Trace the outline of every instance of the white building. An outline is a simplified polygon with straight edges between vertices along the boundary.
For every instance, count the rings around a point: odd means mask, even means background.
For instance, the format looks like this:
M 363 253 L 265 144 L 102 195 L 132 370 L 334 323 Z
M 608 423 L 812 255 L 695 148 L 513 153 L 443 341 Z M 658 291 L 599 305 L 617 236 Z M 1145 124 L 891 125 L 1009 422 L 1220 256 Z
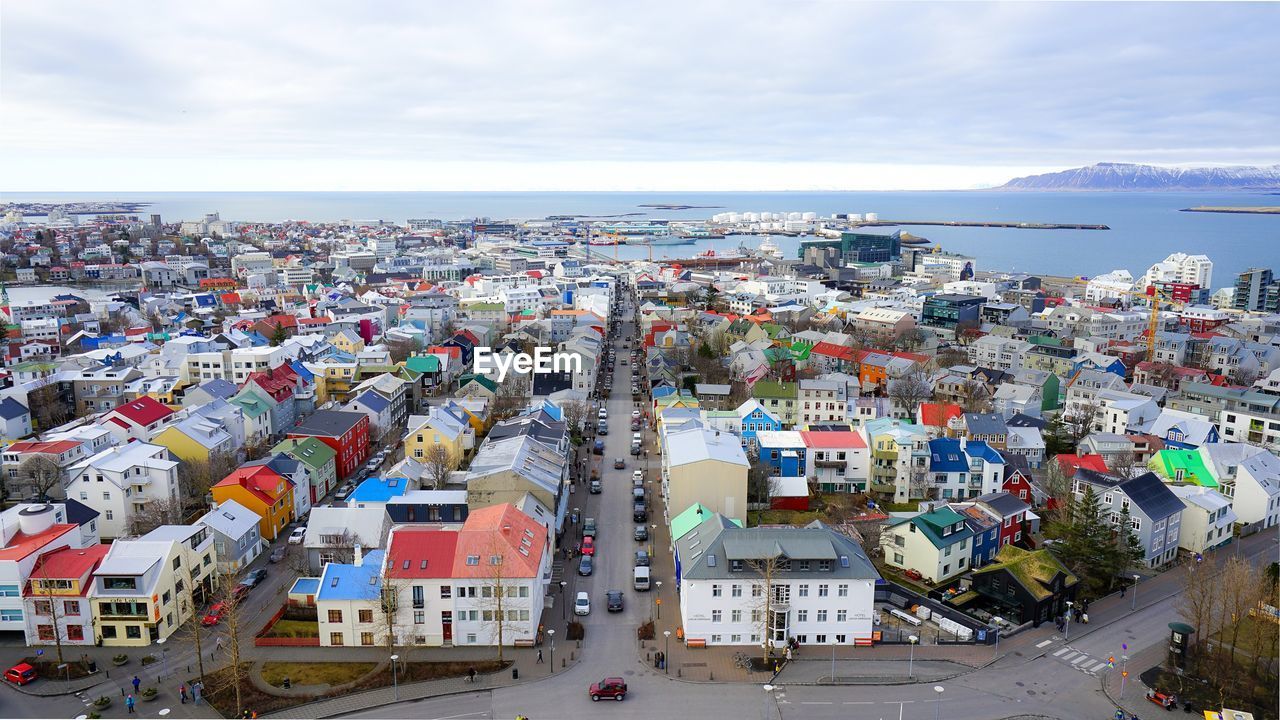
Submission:
M 70 469 L 72 478 L 66 494 L 100 513 L 100 531 L 103 538 L 111 539 L 131 535 L 133 521 L 143 515 L 151 516 L 166 510 L 176 511 L 180 506 L 177 464 L 165 447 L 142 442 L 135 442 L 106 449 L 73 465 Z
M 1092 304 L 1098 304 L 1108 298 L 1121 300 L 1126 299 L 1134 284 L 1134 278 L 1128 270 L 1118 269 L 1089 279 L 1085 292 L 1085 302 Z
M 1198 285 L 1202 288 L 1210 288 L 1211 284 L 1213 263 L 1206 255 L 1189 255 L 1180 252 L 1169 255 L 1165 260 L 1153 264 L 1142 278 L 1138 288 L 1144 289 L 1158 282 L 1169 282 L 1193 284 Z

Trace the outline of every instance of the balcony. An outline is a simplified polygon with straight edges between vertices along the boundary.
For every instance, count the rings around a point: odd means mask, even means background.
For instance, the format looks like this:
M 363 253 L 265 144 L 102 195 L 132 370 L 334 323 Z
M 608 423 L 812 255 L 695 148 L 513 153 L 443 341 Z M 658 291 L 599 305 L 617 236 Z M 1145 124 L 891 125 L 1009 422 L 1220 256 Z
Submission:
M 847 467 L 847 461 L 842 460 L 820 459 L 814 461 L 815 467 L 823 469 L 835 469 Z

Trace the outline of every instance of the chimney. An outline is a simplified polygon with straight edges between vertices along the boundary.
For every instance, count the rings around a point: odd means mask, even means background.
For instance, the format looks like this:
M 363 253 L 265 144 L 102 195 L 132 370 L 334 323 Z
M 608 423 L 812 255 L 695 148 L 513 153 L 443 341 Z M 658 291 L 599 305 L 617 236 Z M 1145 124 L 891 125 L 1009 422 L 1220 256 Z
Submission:
M 967 439 L 965 435 L 961 435 L 959 439 L 960 449 L 962 453 L 966 451 L 967 443 Z
M 363 557 L 362 546 L 358 543 L 354 545 L 353 552 L 354 555 L 353 560 L 354 567 L 361 567 L 363 564 Z

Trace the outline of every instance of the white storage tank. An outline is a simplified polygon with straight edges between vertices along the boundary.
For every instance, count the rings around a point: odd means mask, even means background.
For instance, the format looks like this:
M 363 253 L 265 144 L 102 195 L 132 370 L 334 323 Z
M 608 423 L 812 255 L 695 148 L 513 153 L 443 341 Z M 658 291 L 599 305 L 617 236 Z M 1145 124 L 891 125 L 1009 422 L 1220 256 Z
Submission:
M 807 221 L 812 221 L 817 219 L 817 216 L 815 212 L 805 212 L 801 214 L 801 219 Z
M 877 222 L 879 218 L 877 213 L 865 213 L 865 220 L 868 222 Z
M 850 213 L 846 216 L 850 222 L 863 222 L 863 215 L 860 213 Z
M 801 220 L 802 218 L 802 214 L 798 212 L 788 212 L 786 219 L 790 221 Z
M 55 524 L 55 514 L 53 506 L 48 504 L 37 504 L 19 510 L 19 526 L 21 531 L 28 536 L 36 535 L 49 529 Z

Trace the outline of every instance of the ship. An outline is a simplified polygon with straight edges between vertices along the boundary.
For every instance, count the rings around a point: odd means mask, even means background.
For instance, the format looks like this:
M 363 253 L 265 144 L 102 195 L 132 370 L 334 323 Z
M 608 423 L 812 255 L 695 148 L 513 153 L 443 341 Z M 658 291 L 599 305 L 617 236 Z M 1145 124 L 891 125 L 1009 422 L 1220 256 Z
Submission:
M 756 253 L 762 257 L 771 257 L 779 259 L 783 258 L 784 254 L 780 248 L 773 242 L 771 236 L 768 236 L 757 246 Z
M 644 239 L 631 240 L 631 244 L 644 245 L 675 245 L 694 244 L 697 238 L 673 234 L 660 235 L 650 236 Z

